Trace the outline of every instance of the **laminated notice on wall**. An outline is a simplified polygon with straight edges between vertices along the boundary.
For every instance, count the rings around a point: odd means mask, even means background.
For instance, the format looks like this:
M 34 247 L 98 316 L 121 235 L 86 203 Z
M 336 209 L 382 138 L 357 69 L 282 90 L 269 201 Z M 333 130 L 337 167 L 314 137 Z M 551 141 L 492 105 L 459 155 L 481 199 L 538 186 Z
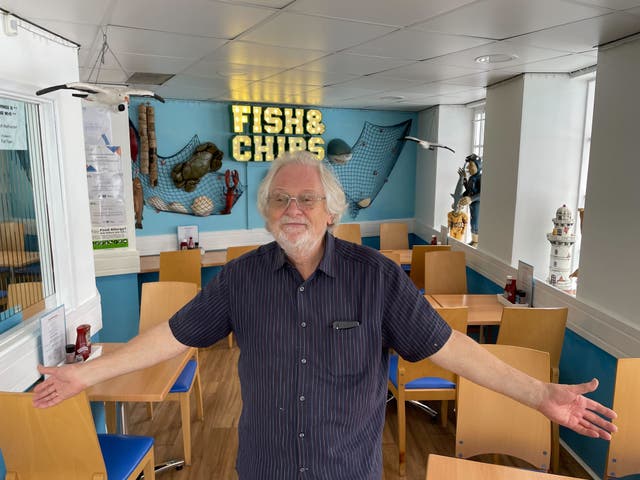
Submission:
M 0 98 L 0 150 L 27 150 L 26 131 L 26 124 L 24 103 L 10 100 L 4 98 Z
M 116 146 L 96 145 L 86 145 L 86 163 L 89 199 L 92 228 L 93 249 L 123 248 L 128 246 L 126 219 L 126 207 L 124 197 L 124 182 L 120 152 L 120 148 Z

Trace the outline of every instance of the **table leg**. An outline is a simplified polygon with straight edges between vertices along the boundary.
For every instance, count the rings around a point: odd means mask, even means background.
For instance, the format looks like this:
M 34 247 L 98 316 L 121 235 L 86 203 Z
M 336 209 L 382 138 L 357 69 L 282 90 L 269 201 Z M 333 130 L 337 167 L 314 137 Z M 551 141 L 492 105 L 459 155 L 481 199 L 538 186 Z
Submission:
M 479 325 L 479 342 L 477 343 L 484 343 L 484 338 L 483 325 Z

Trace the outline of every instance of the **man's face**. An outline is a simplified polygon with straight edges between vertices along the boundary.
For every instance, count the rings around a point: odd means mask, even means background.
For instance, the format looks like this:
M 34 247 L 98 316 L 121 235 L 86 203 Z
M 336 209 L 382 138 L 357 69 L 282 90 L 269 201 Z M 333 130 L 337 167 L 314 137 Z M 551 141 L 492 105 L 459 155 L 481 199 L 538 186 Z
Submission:
M 475 175 L 478 171 L 476 164 L 472 161 L 468 161 L 470 162 L 467 162 L 467 170 L 470 176 L 471 176 Z
M 311 166 L 291 164 L 281 168 L 272 180 L 267 211 L 267 228 L 274 236 L 276 240 L 287 253 L 312 254 L 322 241 L 328 225 L 333 221 L 326 207 L 325 194 L 317 169 Z M 293 197 L 286 206 L 286 196 Z

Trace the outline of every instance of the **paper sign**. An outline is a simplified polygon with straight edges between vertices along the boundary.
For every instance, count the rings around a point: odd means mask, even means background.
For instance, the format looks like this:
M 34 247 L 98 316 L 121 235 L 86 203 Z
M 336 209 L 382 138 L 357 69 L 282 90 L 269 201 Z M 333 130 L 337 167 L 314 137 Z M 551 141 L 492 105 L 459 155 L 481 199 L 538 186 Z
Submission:
M 43 361 L 43 366 L 56 366 L 65 360 L 66 331 L 65 326 L 65 314 L 64 305 L 58 307 L 54 310 L 47 313 L 40 318 L 41 330 Z
M 21 102 L 12 101 L 4 98 L 0 98 L 0 150 L 27 150 L 25 109 L 25 105 Z

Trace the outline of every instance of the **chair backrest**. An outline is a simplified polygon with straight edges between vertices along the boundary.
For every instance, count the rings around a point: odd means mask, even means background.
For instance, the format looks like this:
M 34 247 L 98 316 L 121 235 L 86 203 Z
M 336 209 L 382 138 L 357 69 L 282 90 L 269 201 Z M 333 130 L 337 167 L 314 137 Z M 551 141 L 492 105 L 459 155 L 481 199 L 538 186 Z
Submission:
M 25 250 L 24 228 L 24 224 L 20 222 L 0 222 L 0 250 L 21 251 Z
M 199 249 L 192 249 L 190 250 L 168 251 L 160 252 L 159 281 L 175 281 L 192 283 L 196 283 L 197 287 L 201 289 L 201 253 Z
M 166 321 L 196 295 L 198 290 L 195 283 L 161 281 L 163 282 L 148 282 L 142 284 L 139 329 L 140 333 L 158 324 Z
M 381 254 L 395 262 L 397 265 L 401 265 L 401 256 L 399 252 L 390 250 L 386 250 L 388 251 L 380 251 Z
M 425 255 L 427 252 L 444 251 L 451 251 L 451 245 L 414 245 L 412 249 L 411 266 L 410 277 L 411 279 L 418 289 L 424 289 L 425 271 Z
M 526 461 L 541 471 L 548 471 L 550 459 L 551 421 L 536 410 L 503 395 L 478 385 L 460 376 L 458 387 L 458 412 L 456 432 L 456 457 L 467 458 L 482 454 L 501 454 L 510 455 Z M 508 364 L 542 381 L 548 382 L 550 378 L 550 368 L 549 353 L 516 346 L 483 344 L 482 346 Z
M 424 279 L 424 294 L 467 294 L 466 264 L 465 253 L 462 251 L 440 251 L 438 252 L 427 252 L 425 256 Z
M 24 319 L 27 319 L 37 312 L 43 310 L 45 307 L 42 282 L 25 282 L 23 283 L 12 283 L 8 285 L 7 300 L 7 307 L 10 308 L 21 304 Z
M 568 308 L 514 308 L 504 307 L 497 340 L 498 344 L 519 346 L 549 352 L 551 367 L 558 368 L 564 339 Z
M 405 384 L 417 378 L 428 377 L 438 377 L 455 383 L 458 377 L 454 373 L 439 366 L 428 359 L 424 359 L 417 362 L 409 362 L 399 357 L 398 367 L 403 367 L 405 372 L 404 379 Z M 436 308 L 436 310 L 443 319 L 454 329 L 466 334 L 468 315 L 468 307 L 454 307 L 446 308 Z
M 380 250 L 389 249 L 409 249 L 408 234 L 408 227 L 406 223 L 394 222 L 380 223 Z
M 246 253 L 256 249 L 261 246 L 258 244 L 254 245 L 236 246 L 231 246 L 227 248 L 226 253 L 226 263 L 245 254 Z
M 361 231 L 360 224 L 356 223 L 350 224 L 337 224 L 333 230 L 334 237 L 347 241 L 358 244 L 362 244 Z
M 610 477 L 621 478 L 633 474 L 640 474 L 640 423 L 640 412 L 638 408 L 640 402 L 640 358 L 624 358 L 618 360 L 613 404 L 613 408 L 619 416 L 612 422 L 618 426 L 619 431 L 613 434 L 609 446 L 605 480 Z
M 42 409 L 32 407 L 32 393 L 18 393 L 0 392 L 0 448 L 5 461 L 8 478 L 31 480 L 47 479 L 52 480 L 107 479 L 106 470 L 88 400 L 85 391 L 53 407 Z

